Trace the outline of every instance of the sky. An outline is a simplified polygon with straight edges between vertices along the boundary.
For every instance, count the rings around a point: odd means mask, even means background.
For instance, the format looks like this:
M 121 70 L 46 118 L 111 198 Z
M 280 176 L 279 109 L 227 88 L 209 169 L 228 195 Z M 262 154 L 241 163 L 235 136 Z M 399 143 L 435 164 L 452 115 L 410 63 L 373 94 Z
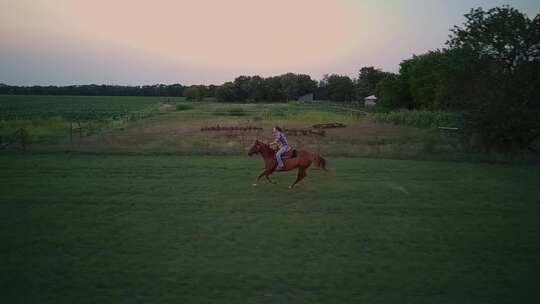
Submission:
M 508 4 L 533 17 L 540 13 L 540 1 L 534 0 L 385 0 L 151 0 L 0 0 L 0 83 L 15 85 L 46 85 L 101 84 L 136 85 L 161 83 L 204 84 L 221 84 L 240 75 L 259 75 L 265 77 L 291 72 L 311 75 L 315 79 L 320 79 L 325 74 L 341 74 L 355 77 L 361 67 L 372 66 L 397 73 L 401 61 L 417 54 L 443 47 L 451 28 L 464 22 L 464 14 L 474 7 L 488 8 Z

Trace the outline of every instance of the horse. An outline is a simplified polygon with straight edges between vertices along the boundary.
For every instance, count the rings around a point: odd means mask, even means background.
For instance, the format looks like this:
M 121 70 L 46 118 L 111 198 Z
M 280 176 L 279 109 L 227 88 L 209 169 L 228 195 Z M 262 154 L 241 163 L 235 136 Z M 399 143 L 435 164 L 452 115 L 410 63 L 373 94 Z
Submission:
M 286 171 L 290 171 L 298 168 L 298 172 L 297 177 L 293 184 L 288 188 L 290 189 L 294 188 L 297 183 L 307 176 L 306 172 L 313 162 L 320 169 L 327 171 L 326 164 L 326 160 L 316 153 L 313 153 L 301 150 L 302 151 L 291 150 L 283 157 L 284 165 L 283 169 L 277 172 Z M 270 178 L 270 175 L 276 171 L 277 163 L 274 149 L 269 145 L 261 141 L 256 140 L 249 150 L 248 155 L 251 156 L 255 154 L 261 154 L 264 162 L 264 168 L 257 178 L 253 186 L 257 186 L 260 179 L 264 176 L 270 183 L 275 184 Z

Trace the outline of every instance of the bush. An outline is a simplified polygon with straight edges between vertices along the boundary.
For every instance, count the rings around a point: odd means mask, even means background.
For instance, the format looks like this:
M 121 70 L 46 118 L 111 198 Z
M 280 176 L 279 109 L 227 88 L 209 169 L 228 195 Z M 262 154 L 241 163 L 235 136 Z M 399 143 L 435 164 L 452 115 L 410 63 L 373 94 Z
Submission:
M 462 127 L 462 116 L 457 113 L 437 111 L 411 111 L 404 110 L 400 111 L 396 111 L 387 113 L 375 113 L 371 114 L 371 117 L 380 122 L 387 123 L 391 123 L 397 125 L 411 126 L 421 128 L 451 127 Z
M 206 97 L 208 96 L 208 89 L 204 86 L 200 85 L 192 86 L 188 88 L 184 91 L 184 97 L 185 97 L 187 101 L 201 101 Z
M 228 115 L 233 116 L 245 116 L 247 114 L 245 110 L 242 108 L 238 107 L 236 108 L 231 108 L 227 110 Z

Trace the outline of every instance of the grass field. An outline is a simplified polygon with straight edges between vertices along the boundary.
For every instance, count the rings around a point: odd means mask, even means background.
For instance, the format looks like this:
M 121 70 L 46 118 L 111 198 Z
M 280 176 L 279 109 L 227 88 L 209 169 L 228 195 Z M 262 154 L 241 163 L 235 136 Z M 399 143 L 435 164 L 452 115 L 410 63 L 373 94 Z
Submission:
M 537 296 L 537 287 L 540 277 L 540 209 L 538 194 L 540 167 L 344 158 L 329 158 L 335 172 L 310 171 L 300 188 L 290 191 L 286 187 L 293 179 L 291 173 L 277 176 L 278 185 L 261 184 L 257 189 L 250 185 L 261 164 L 260 159 L 246 157 L 85 155 L 56 153 L 39 155 L 0 154 L 0 279 L 0 303 L 387 303 L 532 303 Z

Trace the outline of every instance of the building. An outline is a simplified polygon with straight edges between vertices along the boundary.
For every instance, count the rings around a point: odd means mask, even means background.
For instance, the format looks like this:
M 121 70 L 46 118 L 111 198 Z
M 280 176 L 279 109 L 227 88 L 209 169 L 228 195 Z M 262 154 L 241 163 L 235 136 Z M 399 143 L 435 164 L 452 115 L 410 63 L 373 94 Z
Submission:
M 377 97 L 373 95 L 369 96 L 364 98 L 364 105 L 367 106 L 375 106 L 377 103 Z

